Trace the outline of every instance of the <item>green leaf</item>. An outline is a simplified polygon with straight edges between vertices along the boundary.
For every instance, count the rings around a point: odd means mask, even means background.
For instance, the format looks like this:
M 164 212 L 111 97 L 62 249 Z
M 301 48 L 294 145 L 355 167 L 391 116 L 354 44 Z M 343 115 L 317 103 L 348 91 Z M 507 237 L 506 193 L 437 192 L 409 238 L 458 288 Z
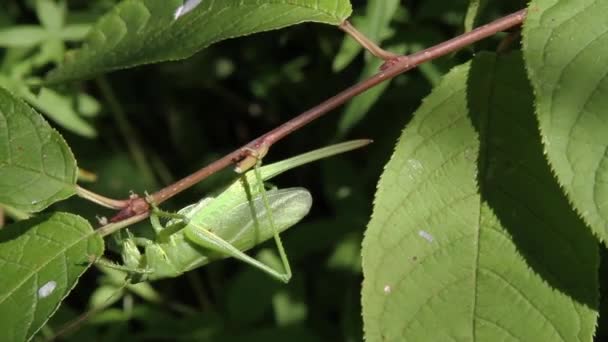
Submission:
M 65 2 L 62 1 L 59 3 L 54 0 L 36 0 L 36 12 L 41 23 L 46 29 L 52 32 L 59 32 L 62 27 L 64 23 L 65 18 L 66 10 Z
M 97 131 L 91 124 L 82 118 L 75 105 L 75 101 L 69 96 L 64 95 L 55 91 L 50 88 L 42 87 L 37 95 L 26 89 L 22 89 L 21 93 L 25 100 L 44 114 L 49 118 L 60 126 L 72 132 L 85 137 L 92 138 L 97 136 Z
M 48 34 L 44 28 L 37 26 L 24 25 L 22 26 L 14 26 L 3 29 L 0 30 L 0 46 L 7 47 L 29 47 L 40 43 L 47 39 Z
M 608 130 L 608 81 L 605 56 L 608 56 L 608 39 L 605 15 L 608 11 L 608 1 L 549 1 L 531 1 L 524 28 L 523 35 L 524 51 L 529 78 L 532 82 L 536 97 L 536 112 L 540 125 L 542 138 L 549 161 L 558 179 L 574 206 L 596 235 L 605 243 L 608 239 L 608 144 L 606 137 Z
M 27 212 L 36 212 L 44 209 L 55 202 L 69 197 L 75 193 L 75 187 L 77 176 L 76 162 L 72 153 L 60 134 L 50 127 L 35 111 L 0 87 L 0 203 Z
M 353 24 L 372 41 L 379 45 L 383 40 L 388 38 L 392 35 L 390 30 L 389 25 L 399 6 L 400 0 L 369 0 L 367 4 L 365 16 L 356 18 L 358 20 L 353 20 Z M 347 67 L 363 48 L 353 39 L 349 35 L 345 35 L 341 47 L 334 60 L 333 65 L 333 70 L 337 72 Z
M 125 0 L 98 21 L 90 32 L 82 48 L 68 55 L 64 65 L 49 74 L 48 82 L 56 82 L 89 77 L 103 72 L 163 61 L 183 59 L 216 42 L 226 39 L 280 28 L 309 21 L 338 25 L 349 16 L 352 10 L 349 0 L 244 0 L 203 1 L 189 11 L 183 11 L 180 16 L 175 15 L 182 4 L 182 0 L 146 0 L 142 1 Z
M 94 233 L 88 222 L 79 216 L 66 213 L 53 213 L 17 223 L 0 230 L 0 267 L 2 271 L 2 282 L 0 282 L 0 326 L 4 341 L 23 341 L 32 337 L 56 310 L 61 302 L 74 287 L 78 279 L 90 265 L 90 258 L 102 255 L 104 248 L 103 240 L 99 235 Z
M 366 341 L 422 340 L 455 340 L 592 341 L 598 306 L 598 251 L 594 238 L 570 207 L 545 162 L 533 115 L 533 97 L 520 56 L 516 54 L 504 58 L 482 53 L 472 63 L 454 68 L 425 100 L 404 132 L 380 180 L 374 206 L 374 211 L 363 242 L 363 263 L 364 279 L 362 297 Z
M 61 39 L 65 41 L 80 41 L 84 39 L 91 28 L 91 25 L 87 24 L 72 24 L 74 25 L 69 25 L 61 29 L 60 35 Z

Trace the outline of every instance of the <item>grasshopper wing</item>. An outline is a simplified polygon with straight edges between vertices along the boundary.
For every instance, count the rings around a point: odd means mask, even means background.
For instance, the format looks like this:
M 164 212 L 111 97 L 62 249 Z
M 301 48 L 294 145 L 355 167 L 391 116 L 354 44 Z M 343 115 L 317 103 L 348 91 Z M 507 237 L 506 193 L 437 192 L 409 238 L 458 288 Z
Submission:
M 261 194 L 257 195 L 249 201 L 236 206 L 220 217 L 216 217 L 216 225 L 205 225 L 212 228 L 212 232 L 229 242 L 242 251 L 249 249 L 273 237 L 273 230 L 269 222 L 268 213 Z M 266 195 L 277 232 L 279 233 L 294 225 L 307 215 L 312 205 L 312 197 L 308 190 L 301 188 L 288 188 L 268 191 Z

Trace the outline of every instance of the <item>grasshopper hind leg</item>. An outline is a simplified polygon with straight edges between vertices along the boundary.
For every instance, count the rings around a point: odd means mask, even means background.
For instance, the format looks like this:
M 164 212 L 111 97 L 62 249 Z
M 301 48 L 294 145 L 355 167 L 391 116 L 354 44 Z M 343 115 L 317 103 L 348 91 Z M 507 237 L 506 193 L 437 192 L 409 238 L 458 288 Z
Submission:
M 283 276 L 286 282 L 288 282 L 292 275 L 292 273 L 289 261 L 283 246 L 282 241 L 276 227 L 274 220 L 272 211 L 270 207 L 269 201 L 267 197 L 265 186 L 263 180 L 260 169 L 261 163 L 259 159 L 254 168 L 254 172 L 260 186 L 260 191 L 263 202 L 266 210 L 268 223 L 272 227 L 274 240 L 276 245 L 279 252 L 284 271 Z M 256 225 L 260 223 L 255 218 Z

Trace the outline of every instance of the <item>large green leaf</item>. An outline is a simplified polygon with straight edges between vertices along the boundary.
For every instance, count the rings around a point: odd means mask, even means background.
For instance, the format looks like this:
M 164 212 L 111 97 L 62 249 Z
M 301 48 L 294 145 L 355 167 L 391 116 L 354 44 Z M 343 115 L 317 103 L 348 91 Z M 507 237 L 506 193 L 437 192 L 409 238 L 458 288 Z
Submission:
M 601 0 L 559 1 L 536 0 L 531 2 L 523 32 L 524 51 L 527 69 L 535 91 L 537 108 L 536 113 L 539 119 L 542 137 L 549 161 L 572 203 L 597 236 L 604 241 L 608 240 L 608 127 L 608 70 L 607 66 L 608 46 L 608 28 L 606 21 L 608 2 Z
M 352 10 L 348 0 L 239 0 L 205 1 L 189 0 L 184 4 L 189 10 L 178 10 L 182 5 L 182 0 L 126 0 L 115 7 L 111 12 L 100 18 L 89 34 L 82 48 L 67 55 L 65 64 L 50 74 L 48 78 L 49 83 L 89 77 L 102 72 L 150 63 L 187 58 L 202 49 L 214 43 L 226 39 L 276 29 L 303 22 L 311 21 L 337 25 L 349 16 Z
M 94 234 L 89 222 L 78 216 L 65 213 L 53 213 L 17 223 L 0 230 L 0 268 L 2 272 L 2 280 L 0 284 L 0 326 L 3 341 L 22 341 L 31 338 L 55 311 L 61 302 L 75 285 L 78 279 L 90 265 L 90 259 L 102 255 L 104 247 L 103 240 L 98 234 Z
M 594 238 L 570 207 L 545 162 L 533 114 L 533 94 L 526 77 L 521 56 L 498 57 L 482 53 L 470 64 L 458 67 L 449 73 L 418 110 L 413 120 L 404 131 L 379 183 L 373 213 L 363 244 L 364 280 L 362 294 L 365 333 L 368 341 L 496 341 L 505 340 L 538 341 L 590 341 L 593 335 L 598 305 L 598 251 Z
M 50 127 L 41 116 L 25 104 L 0 87 L 0 203 L 23 211 L 32 212 L 40 211 L 55 202 L 66 198 L 74 194 L 77 175 L 76 161 L 69 148 L 59 133 Z

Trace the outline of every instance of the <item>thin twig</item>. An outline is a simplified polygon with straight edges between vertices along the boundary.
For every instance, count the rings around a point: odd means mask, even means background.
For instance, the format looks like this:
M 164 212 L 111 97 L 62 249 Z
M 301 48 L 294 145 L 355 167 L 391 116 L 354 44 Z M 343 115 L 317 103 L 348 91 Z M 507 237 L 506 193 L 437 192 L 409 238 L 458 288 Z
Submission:
M 411 55 L 399 57 L 397 62 L 388 68 L 361 82 L 352 86 L 276 128 L 263 136 L 258 138 L 189 176 L 153 194 L 152 198 L 156 203 L 160 203 L 170 198 L 179 192 L 195 184 L 201 180 L 243 158 L 246 154 L 246 149 L 256 149 L 263 145 L 270 146 L 296 130 L 302 127 L 357 95 L 382 82 L 414 68 L 420 64 L 458 50 L 477 41 L 514 26 L 521 24 L 525 15 L 525 9 L 505 17 L 462 35 Z
M 377 74 L 359 83 L 352 86 L 292 119 L 271 131 L 188 176 L 160 190 L 148 198 L 158 205 L 209 176 L 241 160 L 248 155 L 247 151 L 256 150 L 261 146 L 271 147 L 276 142 L 339 106 L 359 94 L 378 84 L 410 70 L 423 63 L 456 51 L 495 34 L 521 24 L 525 18 L 526 10 L 520 10 L 454 38 L 413 54 L 394 58 Z M 113 218 L 114 222 L 136 215 L 143 214 L 147 216 L 149 208 L 147 202 L 142 198 L 132 198 L 128 207 L 123 208 L 119 214 Z

